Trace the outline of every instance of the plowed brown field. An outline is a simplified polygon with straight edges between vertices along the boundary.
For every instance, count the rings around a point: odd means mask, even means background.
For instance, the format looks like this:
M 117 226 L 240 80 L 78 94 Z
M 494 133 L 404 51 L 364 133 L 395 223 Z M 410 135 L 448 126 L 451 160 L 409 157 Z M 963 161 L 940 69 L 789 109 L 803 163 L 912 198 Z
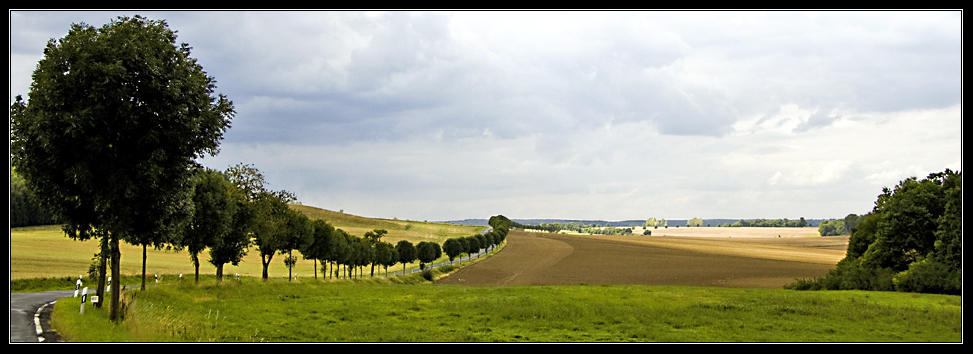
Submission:
M 497 254 L 453 273 L 436 282 L 443 284 L 479 286 L 578 285 L 618 285 L 627 284 L 705 286 L 763 288 L 780 288 L 796 279 L 824 276 L 845 255 L 848 237 L 829 237 L 809 236 L 808 230 L 791 228 L 774 230 L 767 228 L 698 228 L 694 232 L 691 228 L 682 231 L 696 234 L 692 236 L 615 236 L 555 234 L 511 231 L 507 237 L 508 245 Z

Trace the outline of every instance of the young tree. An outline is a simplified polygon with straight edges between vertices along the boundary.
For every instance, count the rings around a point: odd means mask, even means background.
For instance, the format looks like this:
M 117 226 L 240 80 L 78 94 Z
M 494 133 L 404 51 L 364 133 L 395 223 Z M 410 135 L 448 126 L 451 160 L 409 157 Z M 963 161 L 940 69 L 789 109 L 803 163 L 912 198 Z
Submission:
M 419 243 L 416 247 L 417 257 L 420 262 L 420 269 L 424 269 L 426 263 L 430 263 L 437 259 L 437 253 L 436 249 L 438 246 L 437 244 L 430 242 L 426 242 L 424 241 Z
M 442 247 L 444 252 L 446 253 L 449 258 L 450 262 L 451 262 L 463 252 L 462 245 L 457 239 L 451 238 L 445 241 Z
M 305 259 L 313 259 L 315 263 L 315 279 L 317 279 L 317 262 L 320 260 L 323 264 L 333 250 L 332 247 L 332 240 L 335 228 L 322 219 L 316 219 L 311 222 L 313 229 L 311 240 L 305 244 L 300 250 Z
M 387 275 L 387 269 L 392 261 L 393 256 L 395 256 L 394 246 L 387 242 L 378 242 L 374 247 L 374 264 L 378 264 L 384 266 Z
M 396 244 L 395 248 L 399 256 L 399 262 L 403 264 L 403 273 L 404 275 L 406 264 L 413 262 L 417 259 L 417 250 L 415 246 L 409 242 L 405 240 L 401 240 Z
M 261 256 L 262 270 L 262 279 L 268 280 L 268 268 L 275 254 L 280 251 L 285 250 L 288 242 L 286 225 L 288 221 L 288 214 L 289 208 L 287 203 L 293 200 L 293 196 L 287 192 L 263 192 L 256 199 L 256 207 L 257 213 L 255 225 L 252 234 Z
M 186 248 L 190 255 L 191 261 L 195 269 L 195 283 L 199 282 L 199 253 L 206 248 L 215 246 L 219 240 L 224 239 L 231 230 L 237 209 L 237 204 L 231 192 L 233 186 L 221 172 L 209 169 L 199 169 L 193 179 L 194 186 L 192 199 L 194 212 L 184 231 L 180 241 L 180 246 Z
M 175 46 L 176 35 L 164 21 L 155 21 L 138 16 L 133 18 L 121 17 L 99 28 L 84 24 L 73 24 L 65 38 L 49 41 L 42 60 L 37 64 L 27 103 L 19 95 L 11 106 L 10 145 L 12 163 L 44 206 L 57 218 L 70 238 L 81 240 L 96 237 L 107 237 L 113 279 L 120 279 L 119 240 L 135 244 L 156 244 L 156 238 L 171 235 L 178 224 L 171 222 L 184 214 L 191 170 L 195 159 L 205 154 L 214 155 L 233 114 L 233 104 L 223 96 L 211 97 L 215 83 L 190 56 L 190 47 L 186 44 Z M 120 318 L 118 310 L 120 282 L 112 282 L 110 319 L 116 323 Z
M 224 265 L 229 263 L 235 266 L 239 264 L 247 253 L 249 246 L 253 243 L 252 236 L 253 230 L 256 226 L 260 213 L 257 203 L 257 198 L 266 191 L 263 186 L 264 182 L 264 177 L 257 169 L 250 165 L 241 164 L 226 169 L 223 174 L 231 183 L 232 187 L 230 192 L 237 207 L 229 232 L 219 239 L 210 249 L 210 257 L 209 262 L 216 267 L 216 279 L 219 283 L 222 279 Z
M 365 232 L 364 237 L 370 244 L 373 249 L 379 244 L 382 237 L 388 233 L 388 231 L 383 229 L 374 229 L 376 230 Z M 371 276 L 374 276 L 375 265 L 382 263 L 373 258 L 371 265 Z
M 464 238 L 467 242 L 467 247 L 466 252 L 471 256 L 478 253 L 480 248 L 481 248 L 480 243 L 478 238 L 474 236 L 469 236 Z
M 280 239 L 279 252 L 282 255 L 286 254 L 285 263 L 288 267 L 288 279 L 292 281 L 293 277 L 292 270 L 298 259 L 292 255 L 293 250 L 303 248 L 312 241 L 314 228 L 307 216 L 294 209 L 287 207 L 283 212 L 283 226 L 279 235 Z

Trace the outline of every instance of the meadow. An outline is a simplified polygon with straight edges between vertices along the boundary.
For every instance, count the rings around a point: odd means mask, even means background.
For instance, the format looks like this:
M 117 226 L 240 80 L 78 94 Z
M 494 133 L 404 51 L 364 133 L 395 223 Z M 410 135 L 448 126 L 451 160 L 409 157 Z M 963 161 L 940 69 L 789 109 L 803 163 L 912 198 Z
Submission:
M 216 285 L 211 283 L 197 286 L 186 283 L 125 292 L 126 318 L 119 326 L 109 323 L 105 309 L 79 312 L 79 300 L 70 297 L 56 303 L 53 323 L 62 339 L 74 342 L 342 342 L 373 343 L 400 342 L 856 342 L 960 342 L 962 337 L 961 297 L 955 296 L 855 291 L 795 291 L 791 290 L 664 286 L 586 286 L 474 287 L 431 284 L 412 275 L 393 279 L 329 282 L 306 279 L 294 283 L 275 279 L 265 283 L 253 278 Z

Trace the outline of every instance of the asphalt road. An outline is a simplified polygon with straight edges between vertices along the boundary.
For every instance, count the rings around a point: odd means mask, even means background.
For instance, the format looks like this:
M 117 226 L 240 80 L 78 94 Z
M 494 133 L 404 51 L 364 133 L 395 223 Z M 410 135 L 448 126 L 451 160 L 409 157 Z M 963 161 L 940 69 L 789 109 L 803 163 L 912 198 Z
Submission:
M 53 291 L 34 293 L 10 293 L 10 334 L 9 343 L 29 343 L 58 341 L 56 333 L 50 331 L 49 322 L 51 309 L 50 304 L 62 298 L 74 296 L 74 289 L 64 291 Z M 38 330 L 39 325 L 43 330 Z

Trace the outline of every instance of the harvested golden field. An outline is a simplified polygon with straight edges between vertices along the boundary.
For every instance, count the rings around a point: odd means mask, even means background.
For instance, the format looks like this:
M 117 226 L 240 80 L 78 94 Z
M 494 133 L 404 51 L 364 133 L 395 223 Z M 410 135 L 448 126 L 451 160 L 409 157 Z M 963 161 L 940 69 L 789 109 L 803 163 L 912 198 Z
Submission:
M 616 285 L 625 284 L 779 288 L 795 279 L 824 276 L 844 256 L 849 237 L 821 237 L 808 235 L 809 228 L 680 228 L 679 232 L 671 228 L 664 231 L 652 231 L 660 236 L 614 236 L 557 234 L 511 231 L 507 238 L 508 244 L 500 253 L 441 279 L 438 283 L 478 286 L 569 285 Z

